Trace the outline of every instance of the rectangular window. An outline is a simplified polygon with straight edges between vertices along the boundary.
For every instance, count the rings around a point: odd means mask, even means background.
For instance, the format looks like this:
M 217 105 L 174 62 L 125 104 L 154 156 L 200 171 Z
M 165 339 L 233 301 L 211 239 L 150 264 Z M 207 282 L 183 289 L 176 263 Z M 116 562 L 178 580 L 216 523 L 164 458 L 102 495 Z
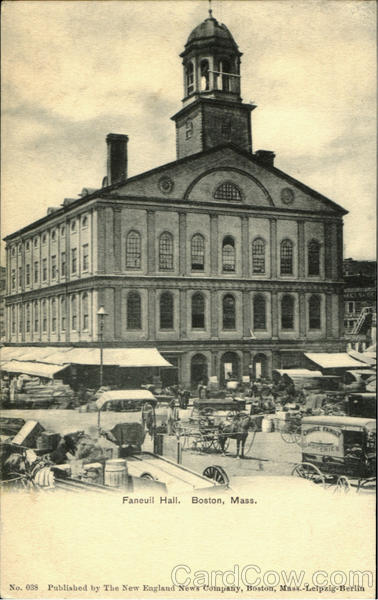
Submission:
M 61 255 L 61 275 L 62 277 L 66 276 L 66 252 L 62 252 Z
M 83 260 L 83 271 L 88 271 L 89 265 L 89 255 L 88 244 L 84 244 L 83 247 L 82 262 Z
M 64 297 L 62 297 L 61 300 L 60 304 L 61 308 L 61 330 L 64 331 L 65 331 L 66 327 L 66 301 Z
M 57 275 L 57 270 L 56 255 L 53 255 L 51 258 L 51 275 L 52 279 L 55 279 Z
M 51 309 L 51 327 L 52 333 L 55 333 L 56 331 L 56 300 L 52 300 Z
M 16 278 L 15 269 L 12 269 L 11 274 L 11 288 L 14 289 L 15 289 L 16 283 Z
M 47 279 L 47 260 L 45 257 L 42 261 L 42 280 L 44 283 Z
M 26 264 L 26 285 L 30 285 L 30 264 Z
M 30 306 L 28 303 L 26 310 L 26 332 L 29 333 L 30 331 Z
M 71 273 L 74 274 L 77 272 L 77 249 L 75 248 L 74 247 L 71 251 Z
M 35 261 L 34 264 L 34 283 L 38 283 L 39 275 L 39 265 L 38 261 Z
M 23 309 L 21 305 L 19 307 L 19 331 L 20 335 L 22 333 L 23 323 Z
M 37 333 L 39 329 L 39 321 L 38 308 L 38 304 L 37 300 L 34 304 L 34 332 Z
M 18 269 L 18 270 L 19 278 L 18 276 L 19 287 L 22 287 L 22 269 L 21 265 Z

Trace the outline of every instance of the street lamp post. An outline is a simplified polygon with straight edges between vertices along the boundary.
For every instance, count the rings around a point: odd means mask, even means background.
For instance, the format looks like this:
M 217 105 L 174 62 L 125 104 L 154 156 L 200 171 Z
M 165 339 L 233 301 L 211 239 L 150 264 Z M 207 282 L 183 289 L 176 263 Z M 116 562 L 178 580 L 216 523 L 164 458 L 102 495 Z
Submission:
M 99 324 L 99 331 L 100 353 L 100 387 L 102 387 L 103 383 L 103 343 L 104 321 L 105 317 L 109 314 L 105 311 L 104 306 L 100 306 L 99 311 L 98 309 L 97 313 Z

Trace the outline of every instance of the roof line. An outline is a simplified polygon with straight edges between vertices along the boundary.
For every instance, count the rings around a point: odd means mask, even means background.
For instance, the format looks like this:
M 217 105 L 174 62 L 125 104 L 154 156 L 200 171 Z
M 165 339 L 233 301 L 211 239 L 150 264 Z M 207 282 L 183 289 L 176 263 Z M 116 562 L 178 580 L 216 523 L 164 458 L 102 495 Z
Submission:
M 255 164 L 291 182 L 311 195 L 326 202 L 342 214 L 345 215 L 349 212 L 338 204 L 289 175 L 282 171 L 276 167 L 263 164 L 258 160 L 249 152 L 240 148 L 232 143 L 228 143 L 218 145 L 208 149 L 164 164 L 133 176 L 120 182 L 98 189 L 84 197 L 79 198 L 67 205 L 50 214 L 43 217 L 10 234 L 3 238 L 6 241 L 33 228 L 68 212 L 72 209 L 83 204 L 90 200 L 98 198 L 105 194 L 116 190 L 128 183 L 136 180 L 164 170 L 171 167 L 176 166 L 223 149 L 231 149 L 245 157 Z

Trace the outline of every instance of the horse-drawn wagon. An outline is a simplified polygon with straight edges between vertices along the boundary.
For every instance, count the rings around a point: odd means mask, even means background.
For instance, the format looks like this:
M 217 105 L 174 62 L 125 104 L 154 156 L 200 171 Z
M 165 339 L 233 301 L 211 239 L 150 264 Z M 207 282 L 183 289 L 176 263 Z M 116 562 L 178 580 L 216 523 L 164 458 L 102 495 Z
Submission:
M 305 417 L 302 419 L 301 432 L 302 462 L 294 467 L 292 474 L 323 485 L 335 485 L 340 489 L 349 490 L 352 485 L 357 487 L 357 490 L 375 485 L 376 471 L 376 420 L 372 419 L 343 416 L 322 416 Z
M 244 446 L 249 430 L 256 431 L 255 419 L 245 412 L 246 403 L 244 399 L 232 397 L 224 398 L 203 398 L 194 400 L 193 407 L 189 419 L 178 423 L 176 433 L 180 437 L 182 449 L 189 448 L 206 452 L 213 451 L 225 453 L 229 445 L 230 439 L 236 439 L 237 447 L 237 456 L 244 456 Z

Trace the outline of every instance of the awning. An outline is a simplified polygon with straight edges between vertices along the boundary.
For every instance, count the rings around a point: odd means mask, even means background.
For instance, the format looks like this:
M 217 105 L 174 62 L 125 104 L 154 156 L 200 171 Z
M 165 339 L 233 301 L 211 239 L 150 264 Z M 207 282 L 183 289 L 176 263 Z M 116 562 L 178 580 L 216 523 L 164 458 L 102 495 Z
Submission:
M 375 365 L 376 363 L 376 355 L 372 355 L 368 353 L 361 353 L 357 351 L 351 350 L 348 353 L 351 357 L 367 365 Z
M 63 370 L 69 365 L 48 364 L 36 362 L 26 362 L 13 360 L 2 365 L 1 370 L 7 372 L 20 373 L 46 378 L 52 379 L 54 375 Z
M 152 401 L 156 404 L 156 398 L 150 391 L 146 390 L 137 389 L 135 390 L 119 390 L 104 392 L 96 401 L 96 405 L 99 410 L 108 402 L 121 401 L 132 401 L 147 402 Z
M 58 365 L 74 364 L 100 366 L 100 348 L 92 348 L 56 347 L 37 347 L 25 346 L 23 347 L 5 347 L 1 349 L 1 359 L 5 361 L 15 360 L 44 362 Z M 149 368 L 154 367 L 173 367 L 160 353 L 156 348 L 104 348 L 103 353 L 103 364 L 107 366 L 132 367 L 145 367 Z
M 318 365 L 322 368 L 328 369 L 335 368 L 362 368 L 362 363 L 356 360 L 346 353 L 305 353 L 305 356 Z
M 322 377 L 322 373 L 319 371 L 313 371 L 306 369 L 275 369 L 274 371 L 280 374 L 281 376 L 285 374 L 289 376 L 289 377 L 308 378 L 317 378 Z

